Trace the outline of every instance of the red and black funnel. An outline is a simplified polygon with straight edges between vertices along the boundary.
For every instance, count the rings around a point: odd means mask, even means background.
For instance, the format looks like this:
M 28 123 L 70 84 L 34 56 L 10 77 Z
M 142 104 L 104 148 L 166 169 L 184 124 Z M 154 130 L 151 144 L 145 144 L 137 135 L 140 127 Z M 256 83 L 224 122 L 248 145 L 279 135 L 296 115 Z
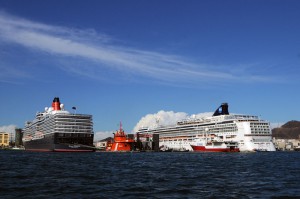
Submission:
M 52 103 L 52 106 L 53 110 L 61 110 L 60 104 L 59 97 L 55 97 Z

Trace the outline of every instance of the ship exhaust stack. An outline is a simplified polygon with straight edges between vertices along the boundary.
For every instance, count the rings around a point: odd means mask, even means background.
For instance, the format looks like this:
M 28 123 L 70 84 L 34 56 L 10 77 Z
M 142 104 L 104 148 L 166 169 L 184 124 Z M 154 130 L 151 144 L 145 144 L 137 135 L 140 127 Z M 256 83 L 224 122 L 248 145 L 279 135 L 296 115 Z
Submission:
M 228 104 L 226 103 L 222 103 L 220 107 L 214 112 L 213 116 L 225 115 L 229 115 L 228 106 Z
M 52 106 L 53 110 L 61 110 L 59 98 L 57 97 L 55 97 L 52 103 Z

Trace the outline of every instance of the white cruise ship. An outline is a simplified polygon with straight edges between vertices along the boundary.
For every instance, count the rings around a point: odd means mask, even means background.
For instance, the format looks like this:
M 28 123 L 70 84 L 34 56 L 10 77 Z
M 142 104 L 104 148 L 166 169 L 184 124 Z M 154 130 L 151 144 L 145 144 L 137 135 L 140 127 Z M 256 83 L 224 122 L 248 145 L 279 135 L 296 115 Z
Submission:
M 228 109 L 228 103 L 223 103 L 214 113 L 211 117 L 191 118 L 177 122 L 177 124 L 172 126 L 158 126 L 154 128 L 141 128 L 137 133 L 148 136 L 148 137 L 154 134 L 159 134 L 159 145 L 161 150 L 168 150 L 187 151 L 185 150 L 193 151 L 191 145 L 195 144 L 196 140 L 205 137 L 209 134 L 209 139 L 226 142 L 237 142 L 241 152 L 250 151 L 275 151 L 274 145 L 272 142 L 270 123 L 264 120 L 262 120 L 257 116 L 234 114 L 229 114 Z
M 35 119 L 31 121 L 25 123 L 25 127 L 23 130 L 23 137 L 22 139 L 25 150 L 38 151 L 45 151 L 68 152 L 94 152 L 93 141 L 94 134 L 93 129 L 92 115 L 82 114 L 74 114 L 64 110 L 64 105 L 60 103 L 59 98 L 55 97 L 52 104 L 50 108 L 46 107 L 44 112 L 38 112 Z

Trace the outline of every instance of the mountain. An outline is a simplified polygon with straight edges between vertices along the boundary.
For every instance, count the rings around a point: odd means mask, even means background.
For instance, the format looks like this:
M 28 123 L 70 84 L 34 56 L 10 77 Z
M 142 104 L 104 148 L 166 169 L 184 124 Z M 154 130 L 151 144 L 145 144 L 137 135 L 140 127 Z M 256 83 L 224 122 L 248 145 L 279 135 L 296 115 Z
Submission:
M 114 139 L 112 137 L 108 137 L 99 141 L 102 142 L 112 141 Z
M 277 139 L 300 139 L 300 121 L 298 121 L 292 120 L 283 125 L 279 128 L 276 128 L 272 129 L 272 137 L 275 137 Z

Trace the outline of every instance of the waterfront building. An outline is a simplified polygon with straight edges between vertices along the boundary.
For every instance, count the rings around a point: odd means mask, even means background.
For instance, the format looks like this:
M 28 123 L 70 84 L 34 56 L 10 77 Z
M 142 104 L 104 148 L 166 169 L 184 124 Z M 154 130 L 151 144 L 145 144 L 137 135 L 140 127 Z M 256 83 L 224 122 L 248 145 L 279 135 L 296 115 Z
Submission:
M 96 149 L 101 150 L 106 150 L 107 145 L 107 141 L 97 141 L 99 142 L 95 142 L 94 144 L 96 148 Z
M 0 147 L 5 147 L 9 146 L 9 133 L 4 132 L 0 132 Z
M 22 139 L 23 135 L 22 130 L 21 128 L 16 128 L 15 131 L 15 146 L 23 146 Z
M 282 151 L 297 151 L 295 150 L 299 151 L 300 147 L 300 138 L 298 139 L 285 139 L 277 138 L 273 137 L 273 141 L 277 150 Z

